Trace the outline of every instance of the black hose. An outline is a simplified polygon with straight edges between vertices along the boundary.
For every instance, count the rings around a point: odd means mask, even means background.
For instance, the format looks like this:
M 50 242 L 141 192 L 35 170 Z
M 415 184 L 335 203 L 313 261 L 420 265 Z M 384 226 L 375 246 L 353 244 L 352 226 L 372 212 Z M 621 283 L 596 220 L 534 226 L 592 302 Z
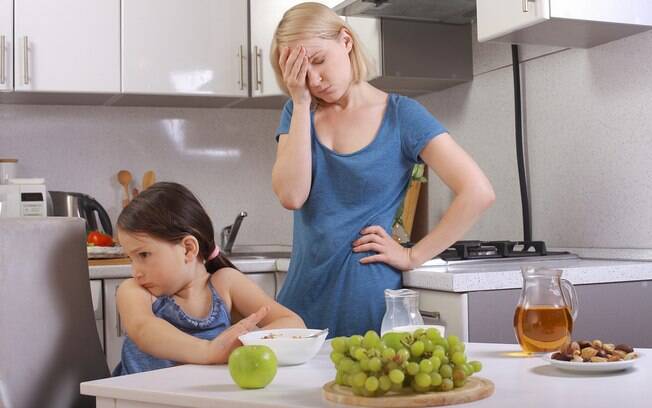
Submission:
M 512 54 L 514 93 L 515 117 L 516 152 L 519 180 L 522 210 L 524 242 L 532 242 L 532 224 L 530 211 L 529 192 L 529 188 L 525 165 L 525 156 L 523 140 L 522 106 L 521 97 L 520 69 L 518 45 L 512 44 L 511 48 Z

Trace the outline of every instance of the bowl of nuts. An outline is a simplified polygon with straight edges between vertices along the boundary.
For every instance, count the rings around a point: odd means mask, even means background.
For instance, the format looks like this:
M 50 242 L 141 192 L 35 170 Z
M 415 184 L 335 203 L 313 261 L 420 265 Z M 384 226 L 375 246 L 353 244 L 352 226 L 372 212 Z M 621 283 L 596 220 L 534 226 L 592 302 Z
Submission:
M 626 344 L 622 344 L 604 343 L 600 340 L 587 341 L 583 340 L 579 341 L 573 341 L 559 351 L 545 356 L 544 360 L 556 367 L 567 371 L 598 372 L 615 371 L 624 370 L 632 367 L 641 355 L 630 346 Z

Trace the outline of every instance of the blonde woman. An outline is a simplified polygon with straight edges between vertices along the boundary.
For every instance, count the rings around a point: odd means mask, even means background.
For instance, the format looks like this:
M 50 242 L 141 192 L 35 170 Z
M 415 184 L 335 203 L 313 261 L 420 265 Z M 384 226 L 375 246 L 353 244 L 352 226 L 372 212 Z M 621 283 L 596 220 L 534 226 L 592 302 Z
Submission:
M 388 94 L 367 83 L 367 63 L 358 38 L 351 28 L 329 8 L 317 3 L 302 3 L 288 10 L 278 25 L 272 42 L 271 57 L 280 86 L 291 98 L 284 107 L 277 132 L 277 155 L 272 174 L 273 189 L 284 207 L 294 211 L 293 247 L 289 273 L 279 296 L 279 302 L 298 313 L 310 328 L 330 328 L 330 336 L 359 334 L 371 329 L 378 331 L 385 311 L 384 289 L 401 287 L 401 272 L 416 268 L 460 239 L 495 199 L 491 184 L 471 157 L 456 144 L 443 126 L 418 101 L 395 94 Z M 424 161 L 456 195 L 438 225 L 412 248 L 404 248 L 390 237 L 392 219 L 405 194 L 413 165 Z

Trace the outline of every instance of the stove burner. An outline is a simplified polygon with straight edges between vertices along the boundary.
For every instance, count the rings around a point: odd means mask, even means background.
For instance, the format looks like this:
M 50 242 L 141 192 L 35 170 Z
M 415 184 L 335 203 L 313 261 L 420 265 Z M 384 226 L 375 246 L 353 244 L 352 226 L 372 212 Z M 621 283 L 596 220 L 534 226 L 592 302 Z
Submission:
M 471 240 L 467 241 L 458 241 L 438 256 L 447 261 L 477 259 L 508 258 L 538 256 L 545 256 L 549 254 L 544 241 L 532 241 L 528 242 L 518 241 L 488 241 Z M 553 253 L 556 255 L 561 253 Z

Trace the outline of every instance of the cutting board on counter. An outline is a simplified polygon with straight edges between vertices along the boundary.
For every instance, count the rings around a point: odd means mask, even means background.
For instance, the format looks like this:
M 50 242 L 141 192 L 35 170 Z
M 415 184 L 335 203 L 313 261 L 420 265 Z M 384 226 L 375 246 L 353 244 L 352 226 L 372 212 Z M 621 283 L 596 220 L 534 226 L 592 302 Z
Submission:
M 127 257 L 120 257 L 118 258 L 95 259 L 88 259 L 89 266 L 105 266 L 126 265 L 131 265 L 131 260 Z
M 329 401 L 341 404 L 369 407 L 382 407 L 386 408 L 442 406 L 460 404 L 483 399 L 492 395 L 494 391 L 494 384 L 488 379 L 473 376 L 469 378 L 466 384 L 462 387 L 443 392 L 432 392 L 420 394 L 389 394 L 379 397 L 368 397 L 358 396 L 353 393 L 350 387 L 337 385 L 333 380 L 323 386 L 322 390 L 324 398 Z

